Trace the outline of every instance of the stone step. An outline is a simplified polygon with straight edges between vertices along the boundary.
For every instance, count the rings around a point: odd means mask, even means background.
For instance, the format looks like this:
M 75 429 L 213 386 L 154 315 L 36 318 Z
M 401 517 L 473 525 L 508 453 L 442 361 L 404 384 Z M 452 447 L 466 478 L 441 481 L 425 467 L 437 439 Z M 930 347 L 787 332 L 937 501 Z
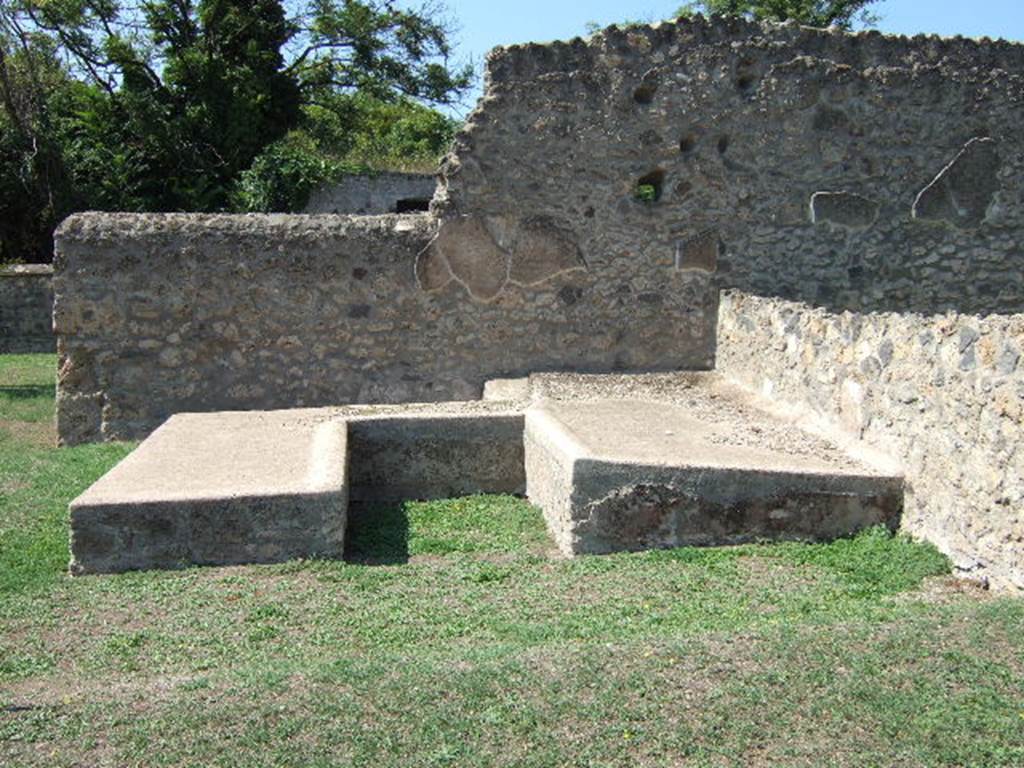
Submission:
M 70 504 L 72 568 L 74 574 L 99 573 L 205 564 L 267 563 L 306 557 L 342 557 L 349 502 L 381 502 L 487 493 L 524 493 L 523 411 L 499 404 L 470 402 L 395 406 L 359 406 L 271 411 L 177 414 L 155 431 L 132 453 Z
M 205 564 L 276 562 L 294 558 L 342 557 L 350 500 L 359 504 L 483 493 L 524 493 L 542 509 L 557 546 L 567 555 L 672 546 L 728 544 L 772 538 L 833 538 L 879 522 L 895 526 L 902 507 L 902 481 L 899 475 L 774 416 L 712 374 L 661 374 L 645 376 L 544 375 L 518 383 L 496 401 L 174 415 L 124 460 L 71 504 L 72 573 L 92 573 Z
M 343 554 L 348 488 L 346 480 L 346 432 L 343 422 L 308 420 L 302 410 L 285 419 L 267 419 L 267 414 L 247 412 L 175 415 L 153 432 L 139 447 L 70 504 L 72 574 L 178 567 L 193 564 L 225 564 L 277 562 L 299 557 L 339 557 Z
M 560 550 L 567 555 L 690 545 L 723 545 L 774 539 L 832 539 L 878 523 L 896 527 L 902 508 L 902 479 L 897 473 L 855 458 L 829 442 L 755 409 L 748 403 L 699 391 L 690 393 L 690 404 L 623 399 L 539 400 L 526 412 L 525 451 L 528 498 L 543 510 L 549 528 Z

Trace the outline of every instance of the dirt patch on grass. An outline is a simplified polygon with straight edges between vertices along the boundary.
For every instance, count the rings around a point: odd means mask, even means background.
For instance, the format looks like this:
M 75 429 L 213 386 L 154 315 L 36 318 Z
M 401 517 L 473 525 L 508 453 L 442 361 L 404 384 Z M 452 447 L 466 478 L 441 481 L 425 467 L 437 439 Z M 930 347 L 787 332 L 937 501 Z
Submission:
M 957 602 L 965 598 L 981 601 L 991 601 L 996 595 L 983 583 L 974 579 L 962 578 L 952 575 L 941 575 L 943 576 L 928 577 L 923 580 L 919 589 L 900 593 L 891 598 L 898 603 L 919 602 L 939 605 Z
M 737 568 L 741 577 L 752 587 L 769 587 L 781 590 L 791 591 L 809 588 L 821 583 L 821 572 L 806 566 L 795 565 L 779 558 L 748 555 L 737 559 Z
M 80 676 L 61 673 L 24 680 L 5 686 L 2 703 L 6 707 L 28 710 L 41 708 L 110 702 L 129 704 L 135 709 L 145 709 L 165 703 L 173 698 L 181 687 L 194 682 L 204 676 L 191 674 L 148 676 L 144 677 L 126 675 Z
M 6 432 L 14 441 L 31 445 L 35 447 L 50 448 L 56 446 L 56 430 L 52 421 L 31 422 L 7 419 L 0 419 L 0 432 Z
M 0 479 L 0 494 L 9 495 L 25 489 L 30 485 L 23 480 L 19 480 L 12 478 Z M 4 530 L 0 527 L 0 531 Z

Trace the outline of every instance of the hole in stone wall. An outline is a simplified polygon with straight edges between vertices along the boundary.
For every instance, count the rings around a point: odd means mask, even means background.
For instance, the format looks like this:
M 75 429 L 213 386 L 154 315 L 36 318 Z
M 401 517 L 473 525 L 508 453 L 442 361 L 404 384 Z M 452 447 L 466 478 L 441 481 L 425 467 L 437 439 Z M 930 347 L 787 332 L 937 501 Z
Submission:
M 736 74 L 734 82 L 738 90 L 745 93 L 752 89 L 757 82 L 758 76 L 756 66 L 754 61 L 750 59 L 743 59 L 738 64 L 736 68 Z
M 719 137 L 717 144 L 717 150 L 720 154 L 724 154 L 728 149 L 730 143 L 730 139 L 728 135 L 723 135 Z
M 429 211 L 430 198 L 404 198 L 396 201 L 395 212 L 399 214 L 404 213 Z
M 633 92 L 633 98 L 636 103 L 643 105 L 647 105 L 651 103 L 658 88 L 659 77 L 659 73 L 657 69 L 653 68 L 644 73 L 641 82 Z
M 638 179 L 634 191 L 634 196 L 636 200 L 645 203 L 654 203 L 661 199 L 665 176 L 664 170 L 660 169 L 656 169 Z
M 662 136 L 652 129 L 649 129 L 640 136 L 640 141 L 643 146 L 652 146 L 661 144 L 663 141 Z
M 646 105 L 652 103 L 657 87 L 657 83 L 645 82 L 636 89 L 633 94 L 634 100 L 639 104 Z
M 583 297 L 583 288 L 573 285 L 566 285 L 558 291 L 557 295 L 565 306 L 572 306 L 578 302 Z
M 813 129 L 819 131 L 836 131 L 849 125 L 849 118 L 843 111 L 824 105 L 819 105 L 815 112 L 812 123 Z
M 697 140 L 694 134 L 691 133 L 684 136 L 680 139 L 679 146 L 680 152 L 685 153 L 691 152 L 695 148 Z

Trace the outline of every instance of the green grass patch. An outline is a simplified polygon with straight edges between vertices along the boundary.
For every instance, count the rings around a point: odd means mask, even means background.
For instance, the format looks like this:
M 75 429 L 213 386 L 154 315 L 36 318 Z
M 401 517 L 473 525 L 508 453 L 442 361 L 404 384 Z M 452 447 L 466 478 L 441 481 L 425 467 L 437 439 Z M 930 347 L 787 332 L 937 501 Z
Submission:
M 347 531 L 349 553 L 352 559 L 361 560 L 401 562 L 410 557 L 459 553 L 507 553 L 521 551 L 543 551 L 551 546 L 543 522 L 533 508 L 513 496 L 472 496 L 441 502 L 412 502 L 372 506 L 353 515 Z
M 862 597 L 881 596 L 915 588 L 923 578 L 948 572 L 950 566 L 947 558 L 932 545 L 914 541 L 905 536 L 893 536 L 886 528 L 879 526 L 852 538 L 842 539 L 823 545 L 788 543 L 773 547 L 772 554 L 795 564 L 816 566 L 835 574 L 845 582 L 851 593 Z
M 2 355 L 0 359 L 0 601 L 7 594 L 34 589 L 50 584 L 62 574 L 68 562 L 67 504 L 129 452 L 130 445 L 93 445 L 57 450 L 53 425 L 56 360 L 55 355 Z
M 519 498 L 489 495 L 355 510 L 350 523 L 348 560 L 68 578 L 66 503 L 131 449 L 125 444 L 56 449 L 19 425 L 47 424 L 53 395 L 41 392 L 0 406 L 0 585 L 0 764 L 16 766 L 661 766 L 1020 766 L 1024 756 L 1024 604 L 959 587 L 948 579 L 949 562 L 933 548 L 879 528 L 833 543 L 677 549 L 565 560 L 554 555 L 539 511 Z M 51 376 L 53 356 L 0 358 L 8 389 Z
M 23 355 L 0 355 L 0 422 L 26 422 L 35 423 L 52 421 L 54 414 L 54 404 L 56 373 L 56 356 L 43 354 L 27 354 Z

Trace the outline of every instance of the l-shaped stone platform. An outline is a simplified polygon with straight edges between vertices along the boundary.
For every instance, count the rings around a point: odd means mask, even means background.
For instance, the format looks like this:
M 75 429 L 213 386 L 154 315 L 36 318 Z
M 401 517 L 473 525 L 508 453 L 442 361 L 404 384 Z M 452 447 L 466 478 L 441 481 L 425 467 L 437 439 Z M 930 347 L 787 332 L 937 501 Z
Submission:
M 349 502 L 361 504 L 485 493 L 524 494 L 541 508 L 558 548 L 567 555 L 672 546 L 730 544 L 754 540 L 835 538 L 873 524 L 897 525 L 902 506 L 902 479 L 894 466 L 853 453 L 764 409 L 753 396 L 711 373 L 624 375 L 543 374 L 487 387 L 484 401 L 422 405 L 370 406 L 174 415 L 130 455 L 71 504 L 72 573 L 80 574 L 207 564 L 275 562 L 302 557 L 342 557 Z

